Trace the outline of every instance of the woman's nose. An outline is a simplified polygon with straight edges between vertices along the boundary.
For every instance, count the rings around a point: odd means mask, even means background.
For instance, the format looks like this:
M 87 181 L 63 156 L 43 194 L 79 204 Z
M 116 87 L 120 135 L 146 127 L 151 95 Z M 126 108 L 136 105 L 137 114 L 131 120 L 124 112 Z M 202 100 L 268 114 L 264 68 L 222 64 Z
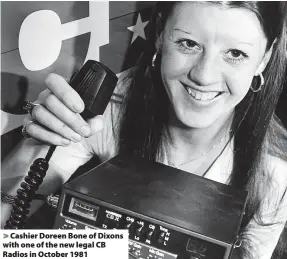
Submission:
M 203 55 L 199 57 L 200 58 L 194 62 L 196 63 L 193 63 L 189 73 L 189 79 L 193 81 L 200 86 L 205 86 L 209 85 L 214 84 L 218 81 L 220 77 L 218 64 L 216 64 L 216 58 L 203 54 Z

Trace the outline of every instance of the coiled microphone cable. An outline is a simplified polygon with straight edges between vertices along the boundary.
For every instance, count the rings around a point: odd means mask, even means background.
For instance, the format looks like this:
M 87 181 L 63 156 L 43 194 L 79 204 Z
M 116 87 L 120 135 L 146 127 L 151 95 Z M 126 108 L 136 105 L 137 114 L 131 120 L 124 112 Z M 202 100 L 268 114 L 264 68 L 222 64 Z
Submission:
M 52 155 L 56 148 L 53 144 L 49 149 L 47 154 L 45 158 L 37 158 L 34 162 L 30 167 L 28 174 L 20 185 L 23 188 L 17 189 L 17 194 L 14 198 L 12 205 L 12 209 L 11 212 L 10 217 L 6 222 L 4 229 L 21 229 L 25 224 L 26 219 L 29 213 L 30 204 L 33 199 L 37 198 L 35 193 L 39 188 L 42 183 L 47 171 L 49 167 L 49 161 Z M 40 195 L 38 197 L 42 198 L 46 196 Z

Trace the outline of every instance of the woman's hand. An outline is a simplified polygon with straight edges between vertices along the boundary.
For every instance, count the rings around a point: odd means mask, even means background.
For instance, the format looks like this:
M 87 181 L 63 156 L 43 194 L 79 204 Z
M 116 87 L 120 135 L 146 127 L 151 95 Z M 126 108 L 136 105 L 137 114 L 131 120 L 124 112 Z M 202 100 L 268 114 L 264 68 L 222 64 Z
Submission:
M 64 78 L 56 74 L 49 74 L 46 78 L 45 82 L 48 88 L 40 93 L 37 100 L 33 103 L 38 104 L 33 109 L 31 115 L 26 116 L 24 120 L 24 126 L 26 123 L 26 131 L 29 136 L 38 140 L 51 144 L 65 146 L 69 145 L 71 141 L 76 142 L 81 141 L 82 137 L 89 137 L 102 129 L 103 125 L 102 116 L 97 116 L 91 119 L 86 122 L 79 114 L 84 110 L 84 102 L 76 91 L 68 84 Z

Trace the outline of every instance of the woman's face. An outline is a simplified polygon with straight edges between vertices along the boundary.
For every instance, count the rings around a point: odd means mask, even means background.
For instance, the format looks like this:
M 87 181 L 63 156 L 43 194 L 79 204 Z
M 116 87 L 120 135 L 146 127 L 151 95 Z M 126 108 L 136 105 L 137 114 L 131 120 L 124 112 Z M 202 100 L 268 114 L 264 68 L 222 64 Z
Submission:
M 235 106 L 244 98 L 250 87 L 253 78 L 258 71 L 262 72 L 264 68 L 263 59 L 267 42 L 258 19 L 254 13 L 246 9 L 240 8 L 225 8 L 207 3 L 186 2 L 177 4 L 168 19 L 160 40 L 160 47 L 162 51 L 161 70 L 163 81 L 177 119 L 185 126 L 195 128 L 206 128 L 221 120 L 225 120 L 234 110 Z

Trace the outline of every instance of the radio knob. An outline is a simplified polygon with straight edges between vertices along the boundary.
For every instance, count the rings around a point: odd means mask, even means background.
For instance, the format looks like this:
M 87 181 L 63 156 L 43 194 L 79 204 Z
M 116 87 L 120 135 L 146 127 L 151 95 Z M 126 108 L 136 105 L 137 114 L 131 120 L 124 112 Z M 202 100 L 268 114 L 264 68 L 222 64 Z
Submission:
M 129 233 L 129 239 L 132 235 L 133 230 L 134 222 L 129 222 L 131 221 L 127 222 L 125 226 L 124 225 L 124 229 L 127 229 Z
M 106 217 L 103 222 L 103 224 L 108 225 L 109 221 L 108 217 L 107 219 Z
M 154 232 L 154 229 L 150 230 L 149 230 L 147 234 L 147 239 L 151 239 L 152 236 Z
M 142 232 L 143 226 L 141 225 L 140 227 L 136 229 L 136 235 L 139 236 L 143 233 Z
M 158 236 L 157 242 L 158 241 L 160 243 L 162 243 L 164 239 L 166 233 L 164 232 L 160 232 Z
M 133 222 L 128 222 L 124 227 L 124 229 L 130 229 L 131 225 L 132 227 Z

